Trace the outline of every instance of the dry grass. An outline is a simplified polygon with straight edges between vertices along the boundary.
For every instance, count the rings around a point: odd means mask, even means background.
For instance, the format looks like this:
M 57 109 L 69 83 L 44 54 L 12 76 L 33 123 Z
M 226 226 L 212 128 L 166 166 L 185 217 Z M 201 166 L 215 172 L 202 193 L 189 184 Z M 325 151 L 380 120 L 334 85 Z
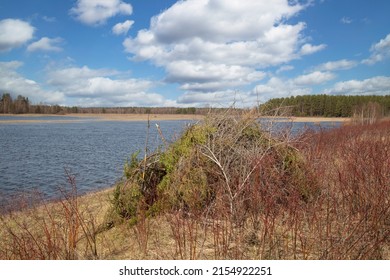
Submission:
M 319 257 L 327 259 L 390 259 L 390 253 L 390 158 L 390 121 L 385 121 L 369 125 L 353 125 L 330 131 L 312 135 L 305 141 L 302 150 L 311 164 L 311 168 L 318 177 L 322 190 L 322 194 L 316 204 L 312 214 L 312 224 L 311 228 L 314 232 L 317 240 L 313 241 L 313 246 L 318 246 Z
M 167 150 L 170 154 L 161 157 L 161 165 L 150 165 L 152 169 L 164 167 L 176 171 L 165 178 L 165 184 L 161 185 L 156 176 L 141 169 L 134 173 L 128 172 L 130 181 L 122 185 L 128 188 L 141 178 L 151 178 L 158 190 L 148 195 L 137 193 L 138 200 L 130 215 L 120 223 L 116 223 L 109 209 L 116 198 L 114 190 L 78 197 L 76 187 L 70 175 L 70 191 L 62 202 L 44 204 L 1 216 L 1 235 L 0 259 L 356 259 L 390 259 L 390 159 L 390 120 L 370 125 L 350 125 L 329 131 L 307 132 L 296 139 L 281 133 L 278 140 L 268 138 L 266 134 L 258 133 L 253 124 L 254 117 L 250 114 L 234 115 L 215 116 L 205 121 L 206 128 L 194 129 L 174 147 Z M 148 166 L 143 162 L 136 168 Z
M 98 245 L 100 242 L 98 234 L 103 228 L 105 215 L 109 207 L 108 191 L 93 194 L 89 194 L 81 197 L 77 196 L 77 189 L 73 176 L 68 173 L 69 189 L 62 189 L 63 199 L 57 202 L 43 202 L 36 198 L 33 202 L 25 199 L 15 200 L 14 209 L 19 209 L 3 213 L 0 217 L 0 233 L 2 245 L 0 249 L 0 259 L 94 259 L 99 258 L 98 253 L 99 250 Z

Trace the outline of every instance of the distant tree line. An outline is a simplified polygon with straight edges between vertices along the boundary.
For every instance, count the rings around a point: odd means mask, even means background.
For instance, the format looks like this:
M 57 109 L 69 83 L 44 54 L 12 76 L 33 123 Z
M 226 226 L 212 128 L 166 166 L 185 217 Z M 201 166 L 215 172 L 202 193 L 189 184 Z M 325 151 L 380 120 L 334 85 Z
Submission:
M 267 114 L 274 115 L 305 116 L 338 117 L 351 117 L 365 113 L 370 114 L 374 113 L 379 116 L 390 116 L 390 95 L 380 96 L 369 95 L 365 96 L 361 96 L 327 95 L 323 94 L 321 95 L 311 95 L 295 96 L 284 98 L 274 98 L 261 105 L 261 109 Z
M 77 107 L 64 107 L 57 105 L 46 105 L 44 104 L 32 105 L 28 98 L 21 95 L 18 95 L 16 99 L 12 97 L 10 93 L 5 93 L 1 96 L 0 103 L 0 114 L 28 114 L 26 113 L 35 114 L 59 114 L 69 112 L 77 112 Z
M 30 109 L 30 103 L 28 99 L 20 95 L 14 100 L 13 99 L 10 94 L 6 93 L 4 93 L 0 101 L 0 113 L 12 113 L 19 114 L 28 113 Z
M 199 108 L 191 107 L 184 108 L 170 107 L 81 107 L 75 106 L 69 107 L 65 106 L 41 104 L 31 104 L 28 98 L 20 95 L 19 94 L 15 100 L 9 93 L 4 93 L 0 100 L 0 114 L 24 114 L 28 113 L 33 114 L 76 114 L 149 114 L 195 114 L 204 115 L 211 111 L 223 111 L 224 109 Z

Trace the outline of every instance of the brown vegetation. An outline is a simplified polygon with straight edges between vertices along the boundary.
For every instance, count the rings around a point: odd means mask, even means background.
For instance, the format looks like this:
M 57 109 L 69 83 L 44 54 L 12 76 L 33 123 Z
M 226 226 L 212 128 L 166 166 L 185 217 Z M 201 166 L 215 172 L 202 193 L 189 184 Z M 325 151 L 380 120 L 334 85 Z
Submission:
M 63 199 L 58 202 L 43 202 L 39 199 L 23 198 L 14 201 L 13 208 L 0 216 L 0 234 L 1 238 L 0 255 L 0 259 L 98 259 L 97 248 L 99 241 L 98 233 L 102 229 L 97 226 L 102 224 L 104 220 L 103 216 L 98 214 L 101 211 L 107 211 L 107 204 L 100 198 L 108 196 L 106 192 L 78 197 L 75 177 L 66 171 L 69 185 L 67 189 L 61 189 Z
M 286 132 L 281 132 L 275 139 L 262 130 L 254 113 L 234 114 L 228 111 L 224 114 L 208 116 L 202 123 L 192 126 L 172 145 L 161 151 L 145 155 L 141 161 L 135 156 L 125 166 L 126 180 L 111 192 L 109 203 L 104 199 L 94 206 L 89 202 L 85 204 L 76 196 L 75 181 L 69 180 L 72 191 L 60 204 L 48 204 L 24 211 L 2 216 L 0 259 L 55 259 L 78 258 L 123 259 L 390 259 L 390 129 L 390 121 L 385 121 L 368 125 L 350 125 L 328 131 L 312 132 L 308 131 L 298 137 L 292 137 Z

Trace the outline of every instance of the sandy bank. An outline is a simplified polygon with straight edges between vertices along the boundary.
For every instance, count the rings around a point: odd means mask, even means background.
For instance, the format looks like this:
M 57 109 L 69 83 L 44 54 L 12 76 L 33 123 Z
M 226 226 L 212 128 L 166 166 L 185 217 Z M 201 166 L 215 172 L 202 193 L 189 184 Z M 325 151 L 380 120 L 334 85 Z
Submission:
M 86 119 L 92 119 L 98 121 L 147 121 L 148 117 L 151 121 L 178 120 L 199 120 L 204 117 L 200 115 L 168 114 L 153 114 L 149 115 L 145 114 L 78 114 L 56 115 L 29 114 L 24 114 L 22 115 L 5 115 L 3 116 L 17 117 L 22 118 L 17 120 L 0 120 L 0 124 L 15 123 L 67 123 L 82 122 Z M 47 117 L 54 118 L 59 117 L 62 119 L 30 119 L 33 118 L 40 118 L 42 117 Z M 67 121 L 66 117 L 73 118 L 68 120 Z
M 173 120 L 199 120 L 204 117 L 200 115 L 186 114 L 149 114 L 151 115 L 144 114 L 70 114 L 65 116 L 71 117 L 90 118 L 95 118 L 100 120 L 117 121 L 147 121 L 149 117 L 149 119 L 154 121 Z
M 182 114 L 149 114 L 151 115 L 143 114 L 78 114 L 56 115 L 28 114 L 22 115 L 5 115 L 9 116 L 22 118 L 17 120 L 0 120 L 0 124 L 15 123 L 72 123 L 85 121 L 85 119 L 92 119 L 98 121 L 147 121 L 148 117 L 152 121 L 177 120 L 200 120 L 204 118 L 204 115 Z M 350 118 L 336 118 L 314 117 L 290 117 L 286 118 L 270 117 L 265 118 L 273 118 L 277 121 L 284 122 L 311 122 L 315 123 L 324 122 L 346 122 L 350 121 Z M 38 118 L 41 117 L 49 117 L 53 118 L 57 117 L 61 117 L 61 119 L 30 119 L 33 118 Z M 68 117 L 73 119 L 65 119 Z
M 348 122 L 352 119 L 348 118 L 330 117 L 289 117 L 287 118 L 279 118 L 279 121 L 286 122 L 310 122 L 314 123 L 327 122 Z

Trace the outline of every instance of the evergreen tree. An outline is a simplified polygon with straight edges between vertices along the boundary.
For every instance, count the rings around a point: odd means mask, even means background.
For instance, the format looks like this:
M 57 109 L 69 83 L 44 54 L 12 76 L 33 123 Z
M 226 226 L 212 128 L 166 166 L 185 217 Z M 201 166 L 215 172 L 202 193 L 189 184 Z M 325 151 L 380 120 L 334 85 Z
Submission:
M 302 96 L 294 96 L 286 98 L 278 98 L 272 99 L 260 106 L 267 114 L 267 112 L 271 115 L 278 112 L 282 114 L 288 112 L 289 115 L 298 116 L 312 116 L 335 117 L 352 117 L 355 109 L 364 105 L 371 103 L 376 103 L 375 107 L 379 106 L 381 109 L 379 110 L 382 114 L 387 116 L 390 115 L 390 95 L 380 96 L 347 96 L 339 95 L 341 96 L 325 95 L 306 95 Z M 287 111 L 283 109 L 287 107 Z

